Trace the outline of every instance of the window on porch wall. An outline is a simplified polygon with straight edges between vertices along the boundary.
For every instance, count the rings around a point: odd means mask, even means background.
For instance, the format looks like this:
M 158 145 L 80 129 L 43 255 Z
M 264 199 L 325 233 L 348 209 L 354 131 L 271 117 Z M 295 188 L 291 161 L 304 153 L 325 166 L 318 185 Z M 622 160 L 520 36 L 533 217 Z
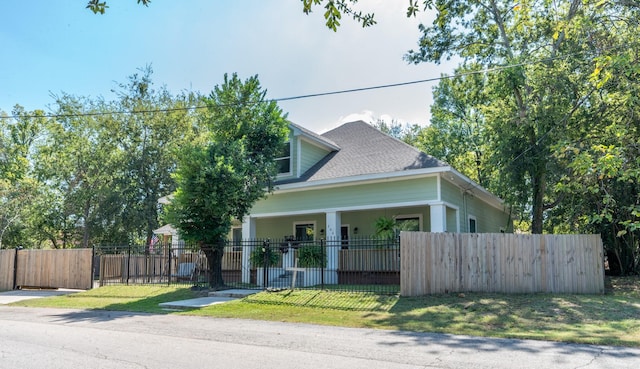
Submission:
M 295 237 L 296 241 L 313 241 L 314 239 L 314 224 L 308 223 L 310 224 L 295 224 Z
M 420 231 L 421 229 L 420 222 L 421 224 L 421 217 L 417 216 L 397 216 L 395 219 L 395 227 L 396 237 L 402 231 Z
M 232 229 L 232 237 L 233 251 L 241 251 L 242 249 L 242 228 L 235 227 L 233 228 Z

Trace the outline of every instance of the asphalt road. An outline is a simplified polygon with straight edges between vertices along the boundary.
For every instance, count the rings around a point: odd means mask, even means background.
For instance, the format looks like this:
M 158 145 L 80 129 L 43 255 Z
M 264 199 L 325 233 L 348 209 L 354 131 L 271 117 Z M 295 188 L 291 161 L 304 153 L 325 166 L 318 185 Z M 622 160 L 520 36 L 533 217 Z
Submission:
M 120 312 L 24 308 L 0 306 L 0 368 L 63 368 L 67 369 L 92 368 L 276 368 L 280 369 L 307 368 L 346 368 L 350 369 L 399 368 L 534 368 L 556 369 L 565 368 L 597 368 L 636 369 L 640 367 L 640 349 L 564 344 L 547 342 L 480 338 L 460 336 L 318 326 L 286 323 L 167 315 L 154 315 Z

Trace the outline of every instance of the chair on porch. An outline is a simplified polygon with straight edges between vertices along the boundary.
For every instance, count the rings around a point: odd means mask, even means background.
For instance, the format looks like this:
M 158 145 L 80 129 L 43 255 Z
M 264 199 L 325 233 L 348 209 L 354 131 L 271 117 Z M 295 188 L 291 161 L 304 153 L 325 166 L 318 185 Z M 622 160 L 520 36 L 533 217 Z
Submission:
M 196 264 L 195 262 L 186 262 L 178 264 L 178 269 L 175 274 L 173 274 L 170 276 L 174 278 L 177 280 L 193 280 Z

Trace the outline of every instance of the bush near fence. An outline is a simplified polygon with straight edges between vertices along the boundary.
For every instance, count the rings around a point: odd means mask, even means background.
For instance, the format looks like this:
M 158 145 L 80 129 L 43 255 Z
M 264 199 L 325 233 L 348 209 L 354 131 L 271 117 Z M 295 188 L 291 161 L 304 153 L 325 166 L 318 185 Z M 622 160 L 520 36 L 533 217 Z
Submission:
M 602 241 L 599 235 L 535 235 L 513 234 L 469 234 L 401 232 L 401 259 L 402 265 L 401 296 L 416 296 L 440 293 L 469 292 L 524 293 L 586 293 L 599 294 L 604 293 L 604 255 Z

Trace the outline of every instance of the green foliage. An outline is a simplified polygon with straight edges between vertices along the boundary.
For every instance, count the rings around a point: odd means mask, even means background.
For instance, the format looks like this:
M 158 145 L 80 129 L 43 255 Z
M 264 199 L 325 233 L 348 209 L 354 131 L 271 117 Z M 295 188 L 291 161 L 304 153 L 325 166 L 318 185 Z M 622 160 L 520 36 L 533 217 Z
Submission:
M 374 237 L 380 241 L 377 243 L 377 247 L 382 248 L 393 246 L 395 244 L 393 240 L 399 237 L 401 231 L 416 231 L 420 229 L 420 225 L 417 219 L 395 219 L 384 216 L 381 216 L 375 220 L 374 226 L 375 230 Z
M 18 246 L 24 246 L 20 239 L 24 228 L 25 204 L 28 204 L 33 195 L 33 189 L 28 187 L 28 183 L 23 181 L 11 183 L 5 179 L 0 179 L 0 249 L 5 248 L 14 248 Z
M 28 112 L 16 104 L 12 112 L 13 119 L 5 116 L 0 119 L 0 248 L 31 247 L 38 242 L 34 235 L 31 219 L 34 210 L 33 205 L 45 185 L 33 176 L 32 163 L 35 149 L 47 121 L 40 110 Z
M 489 143 L 490 137 L 486 128 L 484 106 L 488 101 L 489 97 L 486 92 L 486 86 L 488 82 L 485 77 L 477 73 L 481 69 L 479 65 L 466 65 L 457 69 L 457 76 L 441 80 L 439 84 L 433 89 L 434 95 L 434 103 L 431 108 L 431 124 L 419 133 L 416 140 L 416 146 L 425 152 L 448 163 L 463 174 L 486 187 L 490 186 L 488 179 L 493 177 L 493 170 L 486 160 L 490 150 Z
M 410 145 L 415 145 L 418 135 L 421 130 L 420 126 L 416 124 L 411 125 L 409 124 L 402 125 L 402 124 L 394 120 L 389 124 L 384 121 L 379 119 L 372 125 L 381 131 Z
M 303 12 L 307 14 L 311 13 L 312 9 L 315 5 L 321 5 L 325 9 L 324 16 L 327 27 L 335 32 L 341 24 L 340 21 L 343 14 L 349 15 L 364 27 L 368 27 L 376 24 L 373 13 L 364 13 L 361 11 L 357 11 L 352 7 L 358 0 L 330 0 L 326 1 L 322 0 L 302 0 L 303 4 Z
M 327 262 L 325 248 L 321 245 L 305 245 L 298 249 L 297 253 L 298 261 L 298 266 L 304 268 L 322 268 L 326 267 Z
M 0 120 L 0 178 L 7 182 L 1 186 L 12 191 L 0 200 L 0 216 L 7 244 L 29 247 L 44 247 L 63 248 L 96 243 L 124 243 L 145 241 L 157 227 L 157 199 L 175 190 L 175 182 L 171 175 L 176 166 L 178 149 L 185 142 L 192 142 L 197 125 L 189 108 L 197 101 L 193 95 L 171 95 L 163 88 L 155 91 L 151 77 L 151 68 L 145 68 L 116 89 L 117 98 L 113 101 L 80 97 L 62 93 L 54 97 L 56 117 L 47 119 L 42 111 L 27 112 L 17 105 L 12 112 L 12 118 L 4 116 Z M 8 201 L 15 198 L 20 207 L 11 206 Z M 154 113 L 140 113 L 140 111 L 157 111 Z
M 396 235 L 396 224 L 394 219 L 382 216 L 375 220 L 375 225 L 374 223 L 375 231 L 375 237 L 385 240 L 389 240 L 393 239 Z
M 186 145 L 181 153 L 177 171 L 175 176 L 178 186 L 171 203 L 167 208 L 167 219 L 178 228 L 184 240 L 205 245 L 221 245 L 230 231 L 232 218 L 242 219 L 249 211 L 255 202 L 271 191 L 277 171 L 275 159 L 288 134 L 288 125 L 284 115 L 274 102 L 265 100 L 266 91 L 261 90 L 257 75 L 242 82 L 235 74 L 230 77 L 225 75 L 223 85 L 215 87 L 211 95 L 203 100 L 209 108 L 200 118 L 207 128 L 207 140 Z M 216 253 L 205 252 L 211 269 L 210 284 L 217 286 L 222 284 L 221 266 L 222 250 Z
M 48 239 L 62 240 L 62 248 L 80 243 L 86 247 L 93 243 L 115 243 L 144 242 L 150 239 L 152 230 L 158 228 L 157 213 L 157 199 L 176 189 L 175 181 L 171 176 L 176 166 L 178 149 L 185 142 L 194 141 L 194 116 L 187 108 L 196 102 L 193 95 L 172 96 L 166 89 L 155 90 L 151 79 L 152 69 L 147 67 L 129 78 L 129 82 L 118 85 L 116 100 L 108 102 L 101 99 L 91 99 L 64 94 L 55 97 L 60 117 L 47 123 L 45 138 L 38 147 L 34 162 L 37 176 L 51 185 L 52 189 L 48 193 L 56 212 L 44 212 L 49 219 L 36 219 L 38 224 L 47 226 Z M 140 111 L 157 111 L 157 113 L 140 113 Z M 122 111 L 134 114 L 117 113 Z M 58 227 L 57 233 L 52 227 Z
M 264 266 L 271 267 L 276 266 L 280 260 L 281 256 L 277 249 L 270 248 L 267 254 L 266 248 L 258 246 L 251 252 L 250 257 L 250 262 L 253 268 L 266 267 Z
M 520 2 L 498 1 L 489 5 L 470 1 L 442 2 L 432 25 L 422 25 L 419 48 L 406 54 L 409 62 L 439 62 L 454 55 L 465 59 L 454 78 L 442 80 L 434 91 L 435 104 L 432 108 L 432 124 L 418 134 L 418 145 L 425 151 L 442 158 L 512 204 L 522 225 L 529 225 L 532 232 L 593 232 L 602 234 L 612 273 L 636 273 L 640 270 L 639 193 L 640 183 L 638 153 L 638 78 L 640 74 L 637 55 L 638 9 L 629 3 L 602 2 L 598 4 L 574 0 L 560 7 L 549 7 L 545 1 Z M 491 72 L 475 73 L 484 69 Z
M 234 74 L 230 79 L 226 74 L 223 85 L 215 88 L 210 97 L 203 100 L 210 108 L 202 117 L 210 132 L 210 141 L 204 144 L 197 143 L 186 145 L 181 155 L 176 178 L 179 185 L 168 211 L 170 215 L 169 219 L 179 228 L 184 239 L 192 242 L 216 243 L 225 238 L 230 228 L 232 218 L 242 219 L 256 201 L 271 191 L 273 179 L 276 174 L 274 159 L 288 132 L 285 117 L 275 103 L 266 101 L 256 76 L 243 82 Z
M 94 0 L 88 0 L 88 4 L 87 2 L 86 8 L 90 10 L 95 14 L 104 14 L 109 7 L 106 3 L 106 1 Z M 150 0 L 137 0 L 137 3 L 146 6 L 152 1 Z

